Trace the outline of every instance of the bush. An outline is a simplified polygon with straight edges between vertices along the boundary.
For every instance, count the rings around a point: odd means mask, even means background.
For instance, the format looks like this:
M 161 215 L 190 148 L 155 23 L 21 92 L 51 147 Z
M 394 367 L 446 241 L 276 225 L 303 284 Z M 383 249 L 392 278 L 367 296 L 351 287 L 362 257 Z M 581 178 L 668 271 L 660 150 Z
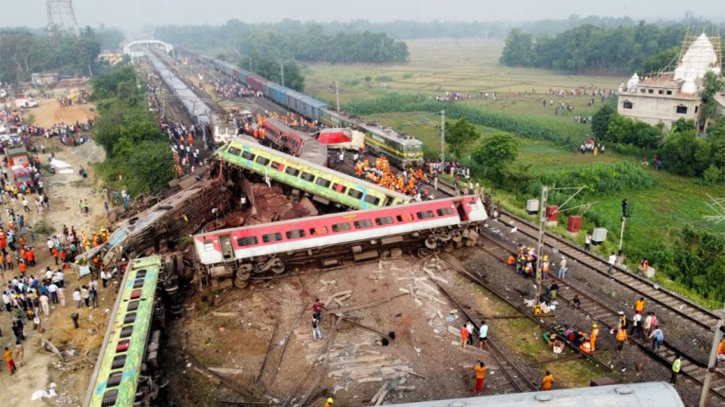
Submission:
M 547 169 L 539 168 L 536 173 L 539 179 L 530 185 L 529 192 L 534 195 L 540 193 L 541 185 L 572 186 L 585 186 L 585 190 L 594 193 L 610 193 L 630 189 L 644 189 L 651 188 L 655 183 L 654 179 L 638 165 L 628 162 L 619 162 L 617 163 L 596 163 L 591 165 L 574 168 Z

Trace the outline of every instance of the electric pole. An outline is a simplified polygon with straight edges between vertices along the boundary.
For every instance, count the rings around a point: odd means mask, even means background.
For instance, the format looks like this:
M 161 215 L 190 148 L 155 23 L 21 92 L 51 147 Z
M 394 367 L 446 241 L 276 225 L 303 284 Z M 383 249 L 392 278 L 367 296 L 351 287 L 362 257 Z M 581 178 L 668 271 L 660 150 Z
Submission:
M 540 300 L 542 288 L 542 274 L 543 252 L 543 242 L 545 234 L 545 230 L 547 219 L 546 210 L 549 188 L 546 186 L 542 186 L 541 199 L 539 211 L 539 228 L 538 233 L 536 255 L 537 255 L 536 266 L 536 296 L 534 304 L 540 304 Z
M 704 379 L 703 387 L 699 403 L 699 407 L 706 407 L 708 403 L 709 392 L 713 374 L 716 368 L 717 360 L 717 350 L 719 342 L 723 339 L 723 332 L 725 329 L 725 320 L 721 318 L 717 325 L 716 325 L 713 337 L 713 342 L 706 375 Z
M 445 173 L 445 110 L 441 110 L 441 165 L 441 173 Z
M 621 227 L 620 234 L 620 238 L 618 250 L 618 256 L 622 256 L 623 244 L 623 239 L 624 231 L 627 219 L 629 216 L 629 207 L 628 200 L 624 199 L 621 203 L 622 207 Z
M 336 109 L 339 113 L 340 109 L 340 97 L 339 90 L 338 81 L 335 81 L 334 83 L 335 87 L 336 103 Z
M 279 62 L 281 71 L 281 85 L 284 86 L 285 86 L 284 75 L 284 66 L 282 62 Z

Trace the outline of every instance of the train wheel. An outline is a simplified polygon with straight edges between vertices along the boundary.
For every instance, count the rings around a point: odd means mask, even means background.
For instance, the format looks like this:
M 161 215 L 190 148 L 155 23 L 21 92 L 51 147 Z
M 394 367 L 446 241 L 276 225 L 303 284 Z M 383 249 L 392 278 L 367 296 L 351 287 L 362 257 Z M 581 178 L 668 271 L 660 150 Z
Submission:
M 436 249 L 437 247 L 438 246 L 436 237 L 434 235 L 430 235 L 426 238 L 425 242 L 425 246 L 429 249 Z
M 451 240 L 452 236 L 448 231 L 444 231 L 437 236 L 439 240 L 443 242 L 447 242 Z
M 235 282 L 236 287 L 239 288 L 246 288 L 249 286 L 250 282 L 249 280 L 241 281 L 240 282 L 238 278 Z
M 454 252 L 456 248 L 456 244 L 453 242 L 449 242 L 451 243 L 446 244 L 444 248 L 444 251 L 448 253 L 450 253 Z
M 286 268 L 285 265 L 281 260 L 277 259 L 275 263 L 271 268 L 272 272 L 276 274 L 283 274 Z
M 461 242 L 463 238 L 463 236 L 461 232 L 457 230 L 453 232 L 452 236 L 452 240 L 457 243 Z
M 418 252 L 418 256 L 422 258 L 426 258 L 431 255 L 431 250 L 427 248 L 419 248 Z

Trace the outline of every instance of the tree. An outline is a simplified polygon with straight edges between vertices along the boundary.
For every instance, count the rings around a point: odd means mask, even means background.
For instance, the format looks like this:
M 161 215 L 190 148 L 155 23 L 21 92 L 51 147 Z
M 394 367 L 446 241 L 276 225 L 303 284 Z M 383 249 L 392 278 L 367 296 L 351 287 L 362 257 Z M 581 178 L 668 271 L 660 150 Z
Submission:
M 491 179 L 499 185 L 503 184 L 507 167 L 516 159 L 518 152 L 519 144 L 516 138 L 508 134 L 503 133 L 495 134 L 486 138 L 481 146 L 473 152 L 472 159 L 478 164 L 487 170 L 490 174 Z
M 663 162 L 670 172 L 685 176 L 701 176 L 711 163 L 711 147 L 710 142 L 702 138 L 698 138 L 695 130 L 686 130 L 688 131 L 676 132 L 668 137 L 662 149 Z
M 702 103 L 700 116 L 700 120 L 705 130 L 706 130 L 710 120 L 715 116 L 717 109 L 717 103 L 714 98 L 716 94 L 723 90 L 725 87 L 725 83 L 721 77 L 713 72 L 706 72 L 703 82 Z
M 531 34 L 524 33 L 520 28 L 513 28 L 506 39 L 504 48 L 500 60 L 502 64 L 510 66 L 526 66 L 530 64 L 533 44 Z
M 173 158 L 168 142 L 162 141 L 145 141 L 138 144 L 128 158 L 128 167 L 133 170 L 129 172 L 129 189 L 133 195 L 148 191 L 158 192 L 165 188 L 169 182 L 174 178 L 173 167 Z
M 460 160 L 462 150 L 469 146 L 479 138 L 480 134 L 474 125 L 470 123 L 467 119 L 464 118 L 459 120 L 452 125 L 446 124 L 445 140 L 449 149 L 456 158 Z
M 597 140 L 599 141 L 603 141 L 609 127 L 610 122 L 613 118 L 617 116 L 616 110 L 609 104 L 605 104 L 593 115 L 592 120 L 592 130 Z

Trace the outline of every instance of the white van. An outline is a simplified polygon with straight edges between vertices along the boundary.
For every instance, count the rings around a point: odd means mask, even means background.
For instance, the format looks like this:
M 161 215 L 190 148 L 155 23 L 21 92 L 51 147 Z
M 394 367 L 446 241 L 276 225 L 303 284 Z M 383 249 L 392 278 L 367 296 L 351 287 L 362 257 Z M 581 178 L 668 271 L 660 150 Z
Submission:
M 17 107 L 25 108 L 36 107 L 38 106 L 38 103 L 31 98 L 19 98 L 14 100 Z

